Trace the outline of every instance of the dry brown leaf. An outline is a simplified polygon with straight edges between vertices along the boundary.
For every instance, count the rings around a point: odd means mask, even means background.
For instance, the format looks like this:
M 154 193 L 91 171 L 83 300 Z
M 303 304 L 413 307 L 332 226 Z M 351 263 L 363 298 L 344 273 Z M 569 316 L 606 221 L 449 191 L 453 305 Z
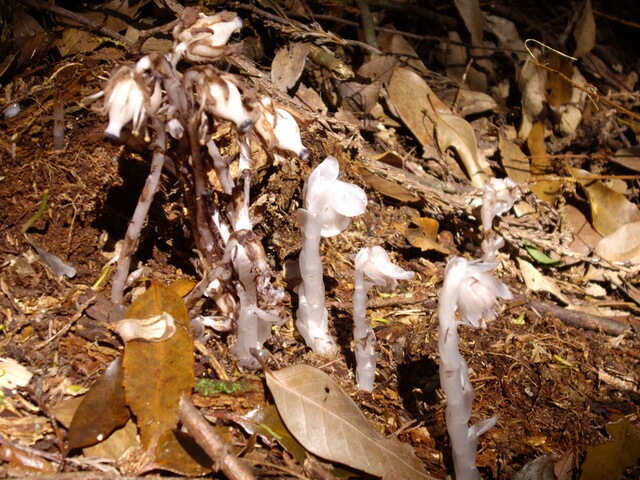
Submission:
M 573 34 L 576 46 L 573 55 L 574 57 L 579 58 L 591 51 L 596 44 L 596 26 L 594 18 L 591 0 L 586 0 L 583 12 L 576 24 Z
M 396 226 L 410 243 L 411 245 L 424 251 L 434 250 L 447 255 L 451 252 L 439 244 L 437 236 L 439 228 L 439 222 L 435 219 L 427 217 L 415 217 L 410 220 L 417 227 L 404 226 L 398 225 Z
M 213 462 L 202 449 L 196 444 L 195 440 L 178 430 L 166 430 L 160 439 L 154 461 L 146 465 L 144 470 L 139 472 L 140 474 L 149 471 L 158 469 L 189 477 L 198 477 L 206 474 L 212 471 Z
M 462 117 L 466 117 L 477 114 L 496 110 L 498 106 L 497 102 L 489 95 L 480 91 L 471 90 L 464 88 L 460 92 L 456 106 L 455 104 L 456 110 Z
M 607 235 L 613 232 L 625 224 L 640 221 L 640 211 L 637 206 L 632 203 L 622 194 L 606 186 L 602 181 L 591 179 L 592 175 L 587 171 L 574 168 L 568 167 L 569 172 L 577 179 L 584 189 L 589 200 L 591 211 L 591 215 L 594 228 L 603 235 Z
M 564 214 L 574 234 L 574 240 L 567 246 L 571 251 L 579 254 L 583 257 L 588 257 L 598 243 L 604 237 L 594 229 L 581 211 L 570 205 L 564 205 Z
M 280 90 L 285 92 L 295 86 L 299 79 L 304 69 L 307 57 L 309 55 L 311 44 L 307 43 L 294 42 L 286 45 L 277 51 L 271 66 L 271 78 L 276 87 Z
M 528 137 L 533 124 L 533 120 L 540 115 L 544 108 L 545 104 L 545 87 L 547 79 L 547 72 L 531 61 L 527 61 L 522 68 L 518 80 L 518 84 L 521 94 L 521 103 L 522 107 L 521 118 L 521 123 L 518 132 L 518 138 L 523 139 Z M 539 51 L 532 49 L 533 53 L 539 55 Z
M 89 447 L 83 448 L 83 454 L 87 457 L 92 457 L 110 459 L 115 461 L 119 459 L 131 448 L 139 448 L 138 430 L 134 420 L 129 420 L 125 426 L 116 430 L 105 440 L 95 445 Z
M 382 56 L 374 56 L 360 67 L 357 71 L 357 76 L 368 80 L 387 84 L 390 81 L 398 61 L 396 57 L 389 55 L 384 55 Z
M 473 45 L 479 47 L 483 45 L 483 15 L 480 6 L 479 0 L 454 0 L 457 9 L 471 35 L 471 38 Z
M 554 173 L 554 167 L 547 153 L 545 143 L 545 129 L 544 124 L 540 122 L 536 122 L 532 127 L 527 138 L 527 146 L 531 155 L 531 161 L 530 170 L 532 175 L 540 177 Z M 562 185 L 560 181 L 552 180 L 540 179 L 532 184 L 530 188 L 532 192 L 542 200 L 550 203 L 554 202 L 561 189 Z
M 558 113 L 562 106 L 570 102 L 572 97 L 573 89 L 573 85 L 562 77 L 573 78 L 574 68 L 571 59 L 550 50 L 546 56 L 546 63 L 553 72 L 548 72 L 548 76 L 545 89 L 546 93 L 546 99 L 551 109 Z
M 153 282 L 147 291 L 136 300 L 125 314 L 126 318 L 143 320 L 166 313 L 175 319 L 175 333 L 167 340 L 153 343 L 137 340 L 126 342 L 123 356 L 125 397 L 128 405 L 135 416 L 140 430 L 141 442 L 144 449 L 153 450 L 160 438 L 168 430 L 174 429 L 178 422 L 177 410 L 180 397 L 184 392 L 190 393 L 194 383 L 193 360 L 193 344 L 189 331 L 189 322 L 187 310 L 180 296 L 171 290 Z
M 532 264 L 522 259 L 518 259 L 518 262 L 521 273 L 528 289 L 537 292 L 543 291 L 550 293 L 567 305 L 571 303 L 568 298 L 564 295 L 559 287 L 553 279 L 540 273 Z
M 520 148 L 504 134 L 500 131 L 499 136 L 499 148 L 503 166 L 508 176 L 516 183 L 523 183 L 529 180 L 531 177 L 530 167 L 528 158 Z
M 91 52 L 100 46 L 100 40 L 93 34 L 83 29 L 75 28 L 65 28 L 62 34 L 62 37 L 55 42 L 55 45 L 58 49 L 61 56 L 63 57 L 80 53 L 86 53 Z
M 378 44 L 382 52 L 386 54 L 392 54 L 385 57 L 375 57 L 368 63 L 372 63 L 375 58 L 386 58 L 386 64 L 389 68 L 381 68 L 378 73 L 383 74 L 388 71 L 391 75 L 399 57 L 405 63 L 420 73 L 427 74 L 429 71 L 420 59 L 418 54 L 402 35 L 386 32 L 380 32 L 378 35 Z M 390 76 L 384 81 L 388 83 Z M 393 64 L 389 63 L 393 59 Z
M 640 146 L 633 146 L 635 147 L 621 149 L 617 151 L 611 159 L 611 161 L 628 169 L 638 172 L 640 172 Z
M 397 67 L 395 70 L 387 88 L 389 101 L 401 119 L 425 149 L 434 144 L 434 134 L 436 111 L 444 113 L 450 113 L 449 109 L 441 102 L 421 76 L 410 69 Z
M 123 384 L 124 374 L 122 364 L 122 358 L 118 356 L 89 390 L 76 410 L 69 428 L 67 436 L 68 445 L 70 449 L 86 447 L 101 442 L 116 429 L 125 425 L 131 416 L 130 412 L 126 405 Z
M 477 144 L 474 130 L 468 122 L 462 118 L 455 115 L 447 114 L 442 114 L 437 117 L 436 128 L 436 134 L 439 147 L 443 153 L 450 148 L 455 149 L 464 166 L 473 186 L 478 187 L 482 187 L 493 175 L 488 164 L 480 161 L 477 149 Z
M 342 106 L 353 112 L 361 112 L 366 114 L 370 113 L 377 103 L 379 97 L 381 86 L 380 82 L 375 82 L 368 84 L 353 82 L 341 82 L 338 86 L 338 92 L 342 102 Z
M 640 222 L 634 222 L 623 225 L 613 232 L 602 238 L 595 248 L 595 253 L 603 259 L 613 262 L 623 262 L 640 263 Z
M 282 419 L 289 431 L 305 448 L 314 454 L 333 462 L 338 462 L 371 475 L 382 477 L 393 472 L 406 478 L 417 479 L 431 479 L 410 446 L 393 437 L 385 438 L 376 429 L 372 427 L 354 402 L 327 374 L 311 366 L 302 364 L 284 368 L 275 372 L 265 370 L 266 380 Z

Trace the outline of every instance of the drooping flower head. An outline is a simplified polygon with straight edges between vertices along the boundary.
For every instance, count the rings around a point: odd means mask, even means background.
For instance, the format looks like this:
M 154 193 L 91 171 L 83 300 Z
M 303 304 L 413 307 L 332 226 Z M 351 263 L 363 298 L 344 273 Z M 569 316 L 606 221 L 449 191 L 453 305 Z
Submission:
M 194 82 L 197 100 L 203 110 L 208 112 L 218 119 L 227 120 L 233 122 L 241 133 L 245 133 L 252 127 L 253 123 L 244 106 L 242 97 L 235 78 L 231 75 L 219 73 L 210 68 L 204 68 L 195 74 Z
M 509 178 L 502 179 L 492 178 L 490 182 L 485 185 L 483 189 L 482 205 L 481 214 L 483 226 L 484 230 L 490 230 L 494 218 L 505 213 L 511 209 L 516 201 L 520 198 L 521 192 L 515 183 Z
M 312 172 L 304 186 L 303 193 L 305 210 L 316 216 L 321 226 L 321 237 L 328 237 L 334 236 L 343 231 L 349 226 L 352 217 L 360 215 L 366 210 L 367 198 L 363 189 L 355 185 L 339 180 L 339 163 L 334 157 L 329 156 Z
M 454 257 L 447 265 L 445 272 L 445 283 L 449 288 L 445 289 L 443 284 L 440 301 L 440 309 L 454 312 L 458 310 L 462 323 L 477 328 L 486 328 L 486 322 L 496 318 L 495 307 L 498 298 L 507 300 L 513 297 L 506 285 L 495 278 L 490 272 L 495 268 L 496 264 L 477 261 L 469 261 L 461 257 Z
M 131 130 L 134 135 L 138 135 L 144 129 L 146 118 L 158 110 L 161 100 L 161 90 L 158 83 L 150 80 L 137 68 L 131 65 L 122 65 L 113 71 L 104 90 L 104 101 L 103 112 L 108 113 L 109 122 L 104 134 L 115 140 L 119 139 L 122 128 L 131 123 Z M 154 87 L 152 91 L 151 84 Z
M 309 151 L 302 143 L 298 124 L 292 114 L 283 108 L 276 106 L 271 98 L 267 97 L 262 97 L 258 103 L 259 115 L 258 119 L 255 124 L 255 129 L 258 134 L 266 145 L 267 149 L 272 149 L 277 148 L 295 153 L 301 159 L 306 161 L 309 156 Z
M 226 45 L 231 35 L 236 31 L 242 28 L 242 21 L 235 13 L 225 11 L 212 15 L 201 15 L 191 26 L 181 31 L 177 30 L 174 34 L 178 43 L 174 48 L 174 63 L 177 64 L 178 60 L 183 56 L 192 62 L 210 62 L 228 54 L 229 50 Z
M 355 271 L 364 273 L 364 278 L 371 282 L 385 292 L 393 291 L 397 286 L 397 280 L 409 280 L 414 276 L 414 272 L 405 270 L 396 264 L 392 263 L 386 251 L 380 246 L 374 246 L 361 249 L 355 257 Z

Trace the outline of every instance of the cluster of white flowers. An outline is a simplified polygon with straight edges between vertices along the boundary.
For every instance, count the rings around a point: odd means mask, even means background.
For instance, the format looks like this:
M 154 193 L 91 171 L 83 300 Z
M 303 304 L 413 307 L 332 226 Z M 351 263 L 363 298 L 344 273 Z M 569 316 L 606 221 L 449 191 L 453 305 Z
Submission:
M 164 162 L 165 156 L 172 159 L 182 188 L 199 257 L 199 267 L 203 278 L 201 291 L 214 300 L 219 314 L 217 324 L 225 324 L 225 317 L 236 323 L 237 340 L 233 350 L 242 366 L 256 369 L 258 365 L 251 351 L 260 349 L 270 333 L 272 324 L 282 322 L 277 313 L 284 292 L 272 286 L 269 266 L 263 246 L 252 231 L 253 223 L 249 213 L 252 144 L 261 145 L 274 159 L 279 159 L 277 151 L 289 151 L 306 161 L 310 153 L 302 142 L 298 124 L 292 112 L 269 97 L 254 95 L 241 77 L 218 69 L 213 63 L 241 51 L 239 44 L 228 44 L 233 34 L 243 27 L 242 20 L 234 13 L 226 11 L 211 15 L 197 14 L 196 9 L 189 9 L 173 32 L 174 42 L 172 50 L 165 55 L 153 51 L 132 65 L 121 65 L 113 71 L 103 91 L 95 97 L 103 97 L 101 111 L 110 117 L 105 133 L 112 140 L 125 141 L 128 135 L 142 137 L 154 152 L 155 164 Z M 119 263 L 112 289 L 112 299 L 120 306 L 131 257 L 159 179 L 160 169 L 153 167 L 151 175 L 153 179 L 141 197 L 125 241 L 129 242 Z M 238 173 L 234 176 L 229 168 L 230 160 L 222 157 L 211 134 L 221 122 L 230 122 L 237 131 L 238 153 L 235 157 Z M 207 173 L 214 169 L 223 191 L 232 201 L 216 202 L 210 193 L 215 189 Z M 227 264 L 234 274 L 221 273 L 220 264 Z M 212 323 L 205 315 L 201 323 L 207 325 Z

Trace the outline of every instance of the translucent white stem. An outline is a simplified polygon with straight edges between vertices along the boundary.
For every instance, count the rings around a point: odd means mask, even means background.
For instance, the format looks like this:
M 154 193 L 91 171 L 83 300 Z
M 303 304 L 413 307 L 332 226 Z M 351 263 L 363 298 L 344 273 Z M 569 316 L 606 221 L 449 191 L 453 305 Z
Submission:
M 356 269 L 355 276 L 355 283 L 353 301 L 354 339 L 356 363 L 356 380 L 359 390 L 371 391 L 373 387 L 375 375 L 377 357 L 375 352 L 376 340 L 375 334 L 373 330 L 366 320 L 366 314 L 367 296 L 372 284 L 365 281 L 363 272 Z
M 481 478 L 476 466 L 476 457 L 477 441 L 479 434 L 497 422 L 497 418 L 491 419 L 479 427 L 469 427 L 474 391 L 468 376 L 468 367 L 458 348 L 459 337 L 455 317 L 459 298 L 467 293 L 459 290 L 467 274 L 467 260 L 459 258 L 454 258 L 449 262 L 440 295 L 439 308 L 439 339 L 438 343 L 441 360 L 439 373 L 441 386 L 447 398 L 446 413 L 446 423 L 451 441 L 456 480 L 476 480 Z
M 302 247 L 299 260 L 299 264 L 302 281 L 298 291 L 299 299 L 299 305 L 296 315 L 296 326 L 308 346 L 316 353 L 324 355 L 336 355 L 337 347 L 328 330 L 328 312 L 325 305 L 325 289 L 323 281 L 323 270 L 320 253 L 321 226 L 316 216 L 303 209 L 298 209 L 297 218 L 302 230 Z

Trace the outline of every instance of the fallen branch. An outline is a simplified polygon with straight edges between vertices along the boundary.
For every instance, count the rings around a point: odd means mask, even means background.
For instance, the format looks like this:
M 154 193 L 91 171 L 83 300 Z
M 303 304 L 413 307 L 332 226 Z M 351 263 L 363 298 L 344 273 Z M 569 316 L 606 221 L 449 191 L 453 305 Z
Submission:
M 255 478 L 248 465 L 233 454 L 229 445 L 210 425 L 199 412 L 188 398 L 183 394 L 180 400 L 178 410 L 178 415 L 183 425 L 198 444 L 215 463 L 216 466 L 231 480 L 254 480 Z

